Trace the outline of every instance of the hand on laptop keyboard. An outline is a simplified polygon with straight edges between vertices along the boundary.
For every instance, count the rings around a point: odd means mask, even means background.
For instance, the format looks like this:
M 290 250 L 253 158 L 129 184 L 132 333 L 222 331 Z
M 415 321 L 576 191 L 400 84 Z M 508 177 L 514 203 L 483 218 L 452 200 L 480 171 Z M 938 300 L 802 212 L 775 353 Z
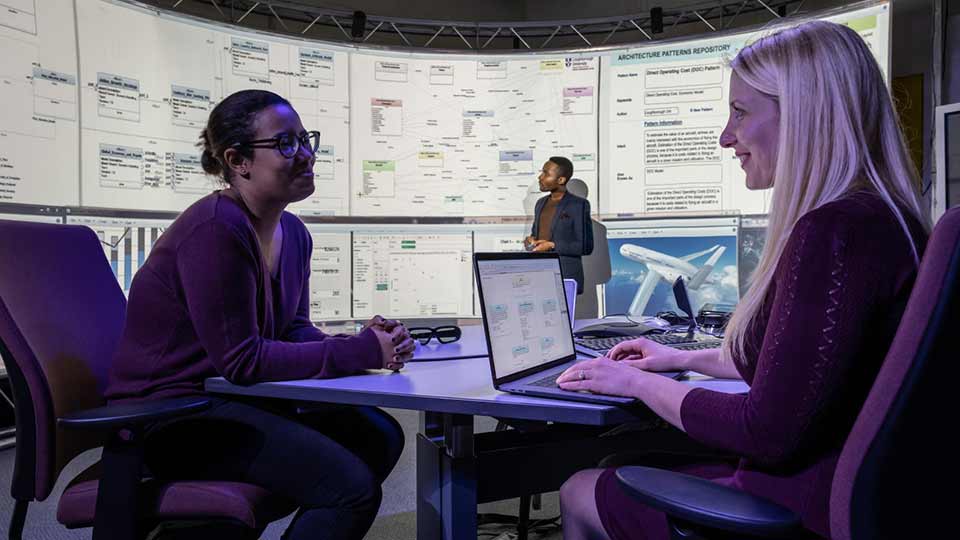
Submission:
M 608 395 L 639 398 L 633 392 L 636 377 L 654 376 L 633 368 L 623 363 L 615 361 L 605 357 L 601 357 L 576 363 L 565 371 L 556 379 L 561 389 L 572 391 L 586 391 Z

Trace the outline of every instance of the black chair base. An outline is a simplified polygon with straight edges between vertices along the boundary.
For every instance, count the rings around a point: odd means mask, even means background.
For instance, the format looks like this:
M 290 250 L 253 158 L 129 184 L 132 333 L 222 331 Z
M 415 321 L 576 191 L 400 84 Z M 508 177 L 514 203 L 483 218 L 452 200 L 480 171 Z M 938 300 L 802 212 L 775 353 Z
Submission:
M 17 500 L 15 506 L 13 514 L 11 518 L 8 537 L 11 540 L 21 540 L 26 517 L 30 501 L 22 500 Z

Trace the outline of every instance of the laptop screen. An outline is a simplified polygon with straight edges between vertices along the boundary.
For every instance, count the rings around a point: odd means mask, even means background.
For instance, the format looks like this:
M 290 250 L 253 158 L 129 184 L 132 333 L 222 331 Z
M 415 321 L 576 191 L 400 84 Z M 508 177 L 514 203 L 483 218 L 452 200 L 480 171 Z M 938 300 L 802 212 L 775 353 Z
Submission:
M 575 354 L 565 293 L 558 257 L 531 257 L 521 254 L 511 257 L 505 254 L 500 258 L 489 260 L 478 258 L 476 262 L 481 301 L 490 347 L 489 352 L 497 379 L 571 356 Z

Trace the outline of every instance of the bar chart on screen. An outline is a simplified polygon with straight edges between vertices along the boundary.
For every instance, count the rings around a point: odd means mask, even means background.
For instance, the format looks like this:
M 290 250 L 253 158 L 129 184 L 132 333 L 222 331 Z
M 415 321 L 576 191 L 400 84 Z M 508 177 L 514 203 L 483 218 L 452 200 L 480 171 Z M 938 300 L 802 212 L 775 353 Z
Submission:
M 167 226 L 171 223 L 173 219 L 152 219 L 94 216 L 67 216 L 67 224 L 88 226 L 96 233 L 101 243 L 106 257 L 125 295 L 128 295 L 134 275 L 143 265 L 150 252 Z

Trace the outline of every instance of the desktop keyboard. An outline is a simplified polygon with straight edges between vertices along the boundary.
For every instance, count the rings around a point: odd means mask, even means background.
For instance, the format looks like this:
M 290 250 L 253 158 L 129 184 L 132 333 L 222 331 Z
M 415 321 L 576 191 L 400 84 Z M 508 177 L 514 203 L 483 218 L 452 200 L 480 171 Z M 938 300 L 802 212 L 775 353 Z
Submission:
M 714 338 L 705 338 L 689 337 L 685 333 L 681 334 L 650 334 L 641 336 L 657 343 L 667 345 L 682 350 L 697 350 L 719 348 L 722 340 Z M 577 338 L 576 343 L 592 350 L 604 352 L 609 350 L 621 342 L 636 338 L 633 336 L 615 336 L 611 337 L 587 338 Z
M 723 340 L 717 339 L 707 339 L 702 341 L 683 343 L 670 346 L 679 350 L 683 350 L 687 351 L 692 350 L 698 350 L 715 349 L 720 348 Z
M 635 338 L 632 336 L 617 336 L 613 337 L 587 338 L 576 338 L 574 343 L 596 351 L 605 351 L 611 349 L 620 342 Z

